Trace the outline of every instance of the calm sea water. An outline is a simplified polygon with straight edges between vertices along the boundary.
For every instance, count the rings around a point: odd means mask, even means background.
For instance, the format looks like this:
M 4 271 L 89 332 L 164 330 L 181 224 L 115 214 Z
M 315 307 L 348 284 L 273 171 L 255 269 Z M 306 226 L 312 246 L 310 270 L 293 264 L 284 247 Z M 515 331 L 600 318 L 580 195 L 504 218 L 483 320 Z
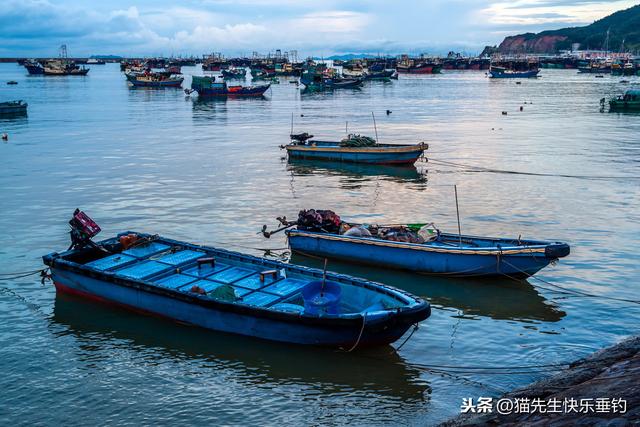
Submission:
M 538 80 L 492 82 L 480 72 L 446 72 L 440 75 L 370 83 L 361 88 L 306 96 L 284 78 L 263 99 L 198 102 L 178 90 L 130 90 L 116 65 L 93 66 L 87 77 L 30 77 L 17 64 L 0 64 L 0 100 L 23 99 L 29 103 L 28 118 L 0 119 L 0 132 L 9 133 L 9 141 L 0 143 L 0 274 L 41 268 L 40 255 L 68 247 L 67 220 L 78 206 L 101 224 L 105 237 L 130 228 L 262 255 L 260 248 L 286 248 L 283 235 L 266 240 L 255 234 L 264 223 L 274 228 L 278 214 L 294 217 L 301 208 L 329 208 L 350 219 L 366 222 L 434 221 L 442 230 L 457 230 L 452 184 L 458 185 L 463 233 L 563 240 L 572 244 L 572 255 L 537 275 L 559 286 L 607 297 L 638 299 L 640 264 L 640 115 L 599 112 L 599 99 L 630 87 L 615 77 L 600 79 L 563 70 L 544 70 Z M 431 425 L 458 413 L 462 397 L 494 396 L 548 375 L 549 371 L 504 375 L 433 370 L 432 366 L 513 367 L 571 361 L 637 332 L 640 306 L 606 299 L 569 297 L 538 281 L 440 279 L 333 263 L 329 268 L 378 280 L 426 297 L 433 304 L 433 314 L 397 354 L 391 347 L 350 354 L 296 347 L 207 332 L 61 296 L 32 277 L 0 282 L 1 423 L 48 424 L 216 424 Z M 293 115 L 294 131 L 339 139 L 346 131 L 373 135 L 372 110 L 381 142 L 429 142 L 431 159 L 491 168 L 547 174 L 615 177 L 598 179 L 492 173 L 419 162 L 415 170 L 287 163 L 278 145 L 286 143 Z M 315 261 L 297 257 L 293 261 L 314 265 Z M 4 86 L 6 80 L 18 80 L 18 86 Z

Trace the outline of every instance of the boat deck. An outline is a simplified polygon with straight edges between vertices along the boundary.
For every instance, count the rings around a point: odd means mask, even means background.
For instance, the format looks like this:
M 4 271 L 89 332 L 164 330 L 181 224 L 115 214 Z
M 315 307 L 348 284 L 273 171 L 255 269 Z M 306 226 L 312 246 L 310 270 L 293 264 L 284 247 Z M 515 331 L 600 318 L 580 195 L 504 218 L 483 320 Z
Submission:
M 228 261 L 215 260 L 213 264 L 204 264 L 198 265 L 197 260 L 212 256 L 206 252 L 189 249 L 174 251 L 170 245 L 159 242 L 153 242 L 145 246 L 134 248 L 86 263 L 85 266 L 103 272 L 110 272 L 118 276 L 145 281 L 156 286 L 181 291 L 188 291 L 195 285 L 209 293 L 224 285 L 231 285 L 241 303 L 261 307 L 271 307 L 278 309 L 277 304 L 292 296 L 309 282 L 289 277 L 283 277 L 281 273 L 262 274 L 265 269 L 256 269 L 235 265 Z M 280 308 L 290 310 L 289 304 Z
M 305 308 L 301 290 L 311 282 L 320 278 L 310 271 L 298 271 L 302 267 L 281 265 L 250 256 L 244 256 L 227 251 L 188 245 L 167 239 L 159 239 L 141 246 L 130 248 L 114 254 L 97 253 L 79 262 L 83 268 L 97 273 L 110 275 L 118 279 L 140 281 L 146 285 L 165 290 L 193 294 L 192 288 L 196 286 L 206 293 L 203 297 L 217 299 L 216 290 L 224 286 L 229 286 L 236 296 L 230 303 L 283 312 L 303 314 Z M 375 291 L 364 286 L 334 278 L 341 282 L 343 298 L 338 309 L 341 315 L 357 314 L 380 302 L 386 307 L 406 306 L 410 299 L 394 290 L 377 286 Z M 110 239 L 101 243 L 115 244 L 118 239 Z

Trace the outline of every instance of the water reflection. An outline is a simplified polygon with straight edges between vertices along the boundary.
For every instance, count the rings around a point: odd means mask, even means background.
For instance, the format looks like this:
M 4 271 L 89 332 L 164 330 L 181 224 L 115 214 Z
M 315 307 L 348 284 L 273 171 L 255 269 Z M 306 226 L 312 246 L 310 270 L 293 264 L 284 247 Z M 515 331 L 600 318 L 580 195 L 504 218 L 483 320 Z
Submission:
M 229 334 L 225 334 L 182 325 L 163 319 L 140 315 L 116 308 L 57 293 L 54 305 L 53 322 L 65 327 L 65 334 L 70 333 L 76 337 L 83 350 L 91 352 L 90 359 L 111 358 L 111 352 L 104 351 L 105 346 L 120 348 L 127 351 L 135 350 L 143 357 L 151 358 L 153 363 L 160 363 L 161 359 L 179 359 L 182 363 L 195 362 L 194 366 L 233 369 L 235 379 L 248 385 L 281 384 L 321 384 L 323 393 L 333 394 L 354 389 L 400 399 L 404 402 L 421 402 L 428 399 L 431 390 L 428 384 L 420 379 L 420 371 L 409 364 L 389 346 L 352 353 L 339 352 L 329 349 L 282 344 Z
M 526 280 L 516 281 L 507 278 L 481 279 L 455 278 L 444 278 L 413 274 L 406 272 L 345 263 L 331 260 L 328 267 L 330 270 L 366 278 L 400 288 L 425 298 L 435 305 L 460 310 L 467 316 L 482 316 L 504 320 L 557 322 L 567 315 L 554 304 L 548 301 Z M 291 263 L 318 268 L 322 268 L 323 260 L 304 256 L 299 254 L 292 254 Z
M 369 181 L 373 178 L 381 178 L 390 181 L 402 183 L 413 182 L 426 184 L 427 177 L 425 172 L 421 172 L 414 166 L 400 166 L 372 165 L 357 163 L 345 163 L 317 160 L 298 159 L 288 158 L 287 170 L 295 176 L 302 176 L 325 175 L 340 176 L 346 178 L 345 183 L 351 184 L 364 181 Z

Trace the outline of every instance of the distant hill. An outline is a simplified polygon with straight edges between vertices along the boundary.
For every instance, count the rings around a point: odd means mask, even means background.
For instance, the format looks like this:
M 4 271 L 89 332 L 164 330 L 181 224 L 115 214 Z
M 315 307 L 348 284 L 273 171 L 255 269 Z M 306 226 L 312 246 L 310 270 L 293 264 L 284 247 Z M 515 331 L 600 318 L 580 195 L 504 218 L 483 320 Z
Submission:
M 536 34 L 530 33 L 506 37 L 497 49 L 501 53 L 554 53 L 560 50 L 570 50 L 573 43 L 580 43 L 580 49 L 593 49 L 598 50 L 604 48 L 607 30 L 609 30 L 609 50 L 618 52 L 624 39 L 625 50 L 634 52 L 640 49 L 640 4 L 628 9 L 616 12 L 587 26 L 566 28 L 541 32 Z

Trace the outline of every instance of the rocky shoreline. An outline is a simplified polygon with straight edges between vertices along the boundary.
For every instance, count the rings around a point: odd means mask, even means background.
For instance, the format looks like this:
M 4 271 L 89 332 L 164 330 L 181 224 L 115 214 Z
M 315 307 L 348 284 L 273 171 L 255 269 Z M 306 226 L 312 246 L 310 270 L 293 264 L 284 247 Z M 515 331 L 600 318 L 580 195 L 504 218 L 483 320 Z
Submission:
M 513 409 L 507 414 L 499 414 L 494 404 L 490 413 L 465 413 L 440 425 L 444 427 L 501 425 L 506 426 L 526 425 L 531 426 L 598 425 L 613 426 L 640 425 L 640 336 L 636 336 L 613 346 L 601 350 L 585 358 L 572 363 L 568 369 L 554 376 L 508 393 L 494 401 L 526 402 L 528 411 L 517 412 Z M 534 402 L 541 403 L 536 408 Z M 554 411 L 549 410 L 554 403 Z

